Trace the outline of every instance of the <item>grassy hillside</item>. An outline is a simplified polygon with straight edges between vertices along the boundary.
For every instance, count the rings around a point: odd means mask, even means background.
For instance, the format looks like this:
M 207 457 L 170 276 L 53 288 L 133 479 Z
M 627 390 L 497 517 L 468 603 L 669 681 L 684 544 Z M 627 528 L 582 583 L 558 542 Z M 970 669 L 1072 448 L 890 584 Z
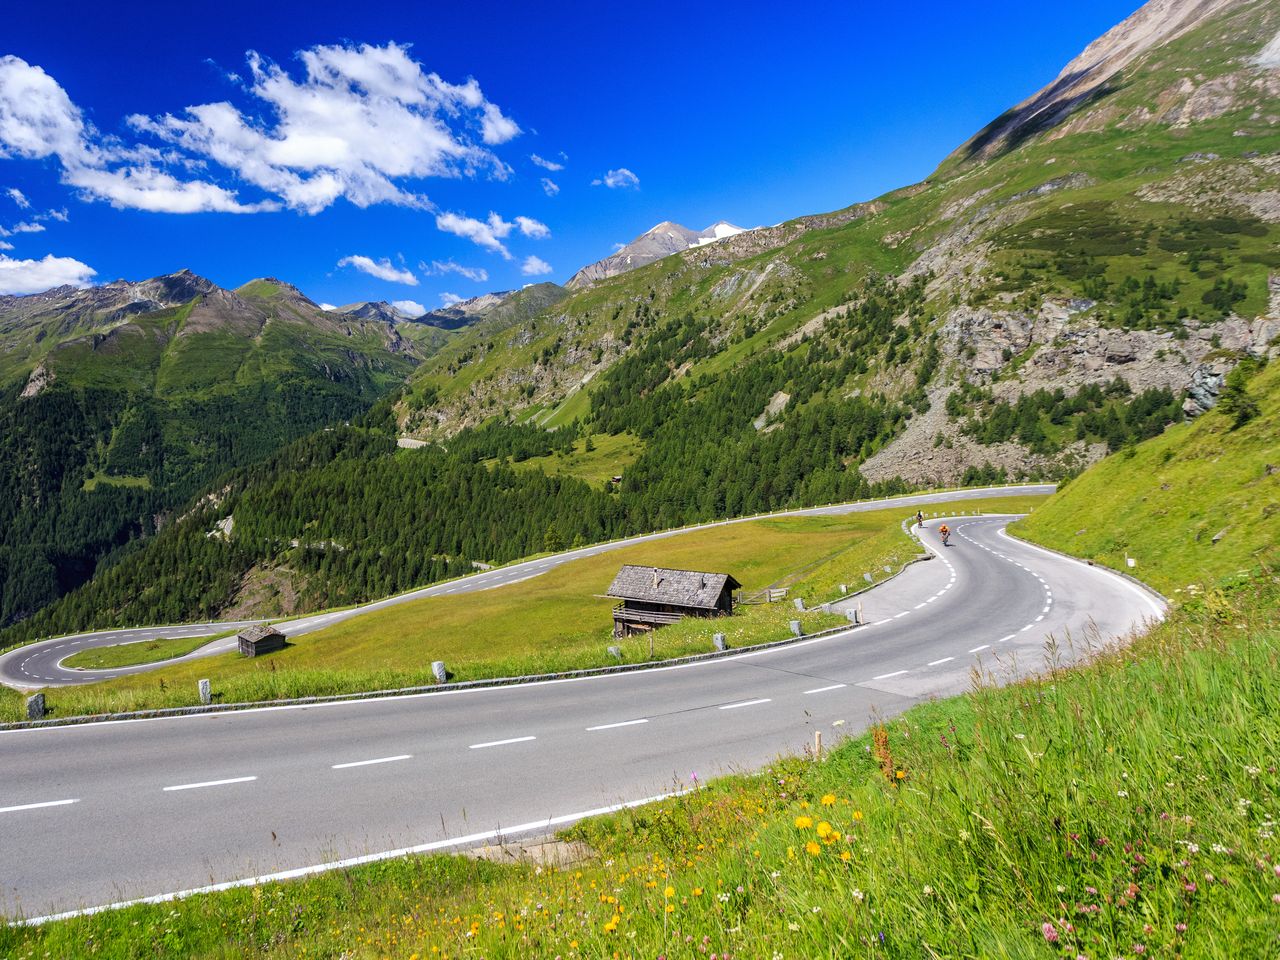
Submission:
M 0 628 L 28 617 L 107 567 L 133 545 L 154 535 L 186 501 L 229 469 L 260 461 L 286 444 L 325 425 L 357 417 L 402 382 L 430 346 L 430 337 L 413 333 L 415 344 L 384 324 L 332 318 L 284 283 L 258 280 L 233 294 L 185 272 L 154 280 L 30 298 L 0 298 L 0 518 Z M 157 307 L 167 298 L 184 298 L 181 304 Z M 41 372 L 19 393 L 34 368 Z
M 571 562 L 524 582 L 475 593 L 433 597 L 389 608 L 296 639 L 283 651 L 249 661 L 233 653 L 82 687 L 46 692 L 54 716 L 184 705 L 197 702 L 196 681 L 208 677 L 219 700 L 237 702 L 431 684 L 430 662 L 443 659 L 456 681 L 613 665 L 607 646 L 618 645 L 625 663 L 645 662 L 651 655 L 647 638 L 612 639 L 611 600 L 602 597 L 624 563 L 731 572 L 748 594 L 781 585 L 813 607 L 840 596 L 839 584 L 862 585 L 864 571 L 883 581 L 886 565 L 895 571 L 919 549 L 900 527 L 909 510 L 890 509 L 836 517 L 766 519 L 686 533 Z M 847 622 L 843 617 L 814 610 L 799 615 L 789 602 L 741 605 L 733 617 L 714 620 L 689 620 L 654 633 L 653 657 L 660 659 L 712 651 L 712 633 L 723 632 L 733 648 L 786 638 L 791 619 L 800 619 L 809 633 Z M 1038 497 L 1010 497 L 981 502 L 986 512 L 1025 512 L 1043 499 Z M 0 719 L 18 719 L 16 703 L 0 706 Z M 108 648 L 134 658 L 145 644 Z M 972 510 L 972 500 L 957 505 L 957 509 Z M 95 658 L 112 655 L 90 651 Z
M 1172 598 L 1184 595 L 1187 589 L 1266 564 L 1275 567 L 1280 539 L 1280 363 L 1273 363 L 1243 384 L 1258 406 L 1258 415 L 1237 427 L 1233 416 L 1218 410 L 1192 423 L 1172 428 L 1161 436 L 1111 458 L 1072 482 L 1041 510 L 1017 526 L 1027 536 L 1123 570 L 1126 556 L 1138 561 L 1133 571 Z
M 0 929 L 0 952 L 29 955 L 73 953 L 91 942 L 102 957 L 138 957 L 158 943 L 192 957 L 573 957 L 658 956 L 672 957 L 1167 956 L 1231 958 L 1274 954 L 1280 905 L 1280 851 L 1275 844 L 1280 724 L 1272 682 L 1280 663 L 1280 636 L 1274 617 L 1280 586 L 1273 567 L 1236 577 L 1238 556 L 1211 552 L 1200 567 L 1206 583 L 1152 633 L 1085 666 L 1013 686 L 923 705 L 844 742 L 822 760 L 783 758 L 758 775 L 724 778 L 662 803 L 583 823 L 566 832 L 593 852 L 565 870 L 439 856 L 402 859 L 291 882 L 121 911 L 30 929 Z M 1219 483 L 1213 459 L 1155 439 L 1094 469 L 1097 475 L 1133 482 L 1129 469 L 1153 450 L 1187 480 L 1188 519 L 1251 481 Z M 1089 472 L 1042 510 L 1093 508 Z M 1144 571 L 1177 569 L 1178 545 L 1152 549 Z M 1110 526 L 1136 536 L 1122 499 Z M 1224 434 L 1224 455 L 1238 441 Z

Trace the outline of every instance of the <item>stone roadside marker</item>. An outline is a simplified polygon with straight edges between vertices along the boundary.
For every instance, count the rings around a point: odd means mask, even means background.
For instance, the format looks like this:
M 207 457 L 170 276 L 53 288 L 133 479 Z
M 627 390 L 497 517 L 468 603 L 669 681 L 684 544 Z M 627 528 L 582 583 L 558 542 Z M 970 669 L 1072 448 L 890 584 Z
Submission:
M 801 623 L 799 620 L 793 620 L 789 622 L 791 631 L 795 637 L 801 637 L 804 635 Z
M 46 706 L 45 695 L 42 693 L 37 693 L 27 699 L 26 703 L 27 711 L 27 719 L 32 721 L 44 719 L 46 712 Z
M 432 672 L 437 682 L 441 683 L 445 683 L 447 679 L 447 672 L 443 661 L 433 661 L 431 667 Z
M 716 651 L 723 651 L 727 649 L 725 637 L 724 633 L 715 633 L 713 636 L 713 645 Z
M 198 683 L 199 697 L 201 704 L 208 705 L 212 703 L 210 679 L 201 679 Z

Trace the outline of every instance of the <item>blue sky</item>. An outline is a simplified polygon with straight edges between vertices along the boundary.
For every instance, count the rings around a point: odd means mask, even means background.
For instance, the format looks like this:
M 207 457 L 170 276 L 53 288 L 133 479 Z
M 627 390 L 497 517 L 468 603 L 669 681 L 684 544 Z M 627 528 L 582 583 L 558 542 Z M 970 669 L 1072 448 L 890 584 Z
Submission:
M 542 279 L 559 281 L 665 218 L 699 229 L 721 218 L 749 227 L 845 206 L 926 177 L 947 153 L 992 118 L 1048 81 L 1090 41 L 1133 11 L 1138 0 L 1082 0 L 1039 15 L 1029 3 L 651 4 L 640 6 L 467 3 L 402 5 L 258 2 L 208 4 L 24 4 L 6 13 L 0 58 L 0 291 L 22 292 L 43 281 L 137 279 L 188 267 L 229 288 L 267 274 L 291 281 L 317 301 L 404 300 L 435 308 L 446 295 L 466 297 Z

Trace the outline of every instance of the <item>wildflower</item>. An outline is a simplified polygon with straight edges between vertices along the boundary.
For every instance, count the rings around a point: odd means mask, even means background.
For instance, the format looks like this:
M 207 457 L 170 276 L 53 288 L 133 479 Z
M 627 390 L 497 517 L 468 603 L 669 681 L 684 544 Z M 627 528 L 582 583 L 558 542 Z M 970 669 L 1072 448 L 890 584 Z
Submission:
M 793 932 L 798 931 L 800 928 L 798 924 L 794 922 L 788 922 L 787 926 L 789 930 Z
M 668 886 L 664 888 L 663 894 L 665 898 L 672 898 L 675 894 L 675 888 L 671 886 Z
M 851 853 L 848 849 L 841 852 L 840 857 L 841 861 L 845 862 L 849 862 L 852 857 Z
M 819 837 L 826 838 L 834 832 L 833 829 L 829 823 L 825 821 L 822 821 L 817 824 L 816 831 Z
M 925 885 L 923 888 L 923 893 L 927 896 L 932 896 L 934 892 L 933 888 L 929 885 Z
M 1059 935 L 1054 925 L 1049 922 L 1044 922 L 1041 929 L 1044 940 L 1049 943 L 1057 943 L 1059 939 Z
M 812 856 L 818 856 L 821 851 L 820 845 L 814 841 L 808 841 L 805 845 L 806 852 Z
M 821 906 L 813 906 L 810 911 L 815 914 L 821 912 Z
M 797 829 L 808 829 L 813 825 L 813 821 L 811 817 L 802 815 L 795 818 L 794 824 Z
M 698 897 L 702 896 L 704 892 L 704 888 L 700 887 L 694 887 L 692 892 L 694 897 Z
M 1117 796 L 1120 798 L 1128 798 L 1128 791 L 1124 790 L 1117 791 Z
M 833 806 L 836 802 L 836 797 L 832 794 L 828 793 L 828 794 L 823 795 L 820 801 L 823 806 Z
M 1280 905 L 1280 893 L 1272 894 L 1272 900 L 1273 904 Z
M 675 912 L 675 906 L 672 904 L 666 904 L 665 912 L 669 914 Z
M 859 902 L 863 902 L 865 898 L 865 894 L 858 888 L 855 888 L 852 892 L 852 896 L 855 901 Z
M 1187 924 L 1180 922 L 1175 925 L 1175 930 L 1179 933 L 1184 933 L 1187 929 Z
M 1140 943 L 1135 943 L 1132 948 L 1134 953 L 1138 955 L 1142 955 L 1146 952 L 1146 948 L 1144 944 Z
M 1261 771 L 1259 767 L 1249 765 L 1245 767 L 1245 770 L 1248 775 L 1252 777 L 1255 777 L 1259 775 Z
M 615 914 L 606 924 L 605 922 L 603 929 L 607 932 L 611 933 L 617 930 L 618 924 L 618 915 Z
M 855 821 L 861 821 L 863 818 L 863 813 L 859 810 L 854 810 L 852 816 Z
M 905 771 L 901 769 L 896 771 L 896 779 L 900 780 L 905 779 L 906 775 Z

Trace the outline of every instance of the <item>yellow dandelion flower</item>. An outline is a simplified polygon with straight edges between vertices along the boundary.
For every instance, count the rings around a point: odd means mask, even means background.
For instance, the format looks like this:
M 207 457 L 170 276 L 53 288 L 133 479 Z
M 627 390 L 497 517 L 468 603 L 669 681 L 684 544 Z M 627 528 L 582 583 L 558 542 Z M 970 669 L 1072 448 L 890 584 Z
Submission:
M 695 897 L 699 897 L 703 895 L 704 891 L 704 887 L 694 887 L 692 892 Z
M 816 831 L 820 838 L 825 838 L 830 835 L 833 831 L 831 824 L 826 821 L 822 821 L 817 824 Z
M 851 852 L 848 850 L 843 850 L 840 855 L 840 859 L 845 862 L 849 862 L 852 858 Z
M 813 825 L 813 821 L 811 817 L 802 815 L 795 818 L 794 824 L 797 829 L 808 829 Z
M 853 813 L 853 819 L 856 821 L 861 821 L 863 818 L 863 813 L 859 810 L 855 810 Z
M 904 770 L 900 769 L 896 771 L 896 779 L 901 780 L 905 778 L 906 774 Z
M 671 886 L 666 886 L 663 892 L 664 897 L 669 898 L 673 897 L 675 894 L 675 888 Z
M 675 912 L 675 906 L 672 904 L 667 904 L 665 909 L 668 914 Z
M 822 796 L 820 801 L 823 806 L 831 806 L 835 805 L 837 799 L 834 794 L 829 793 Z
M 813 856 L 818 856 L 821 851 L 820 845 L 814 841 L 810 841 L 806 843 L 805 848 L 806 852 Z

